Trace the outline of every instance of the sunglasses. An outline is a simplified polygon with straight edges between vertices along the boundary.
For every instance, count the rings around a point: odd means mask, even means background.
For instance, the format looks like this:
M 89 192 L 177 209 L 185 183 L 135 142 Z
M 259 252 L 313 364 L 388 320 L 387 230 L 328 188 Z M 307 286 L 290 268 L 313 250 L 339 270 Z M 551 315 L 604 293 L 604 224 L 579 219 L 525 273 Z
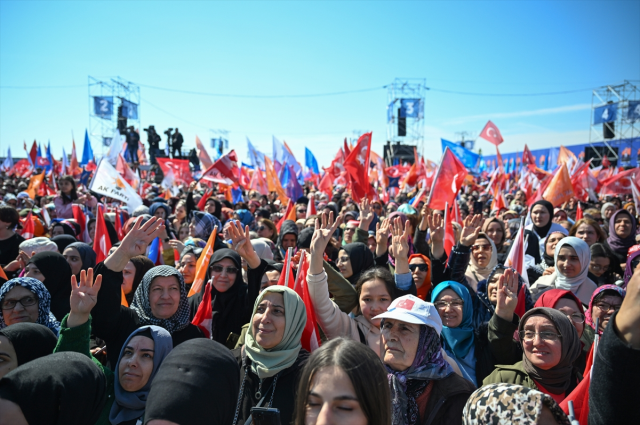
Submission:
M 223 271 L 227 271 L 225 272 L 230 275 L 233 274 L 237 274 L 239 268 L 235 267 L 225 267 L 217 265 L 214 265 L 210 268 L 213 273 L 222 273 Z
M 410 264 L 409 267 L 412 273 L 413 272 L 416 270 L 416 269 L 422 272 L 424 272 L 428 271 L 428 265 L 426 264 Z
M 263 225 L 262 225 L 256 229 L 258 230 L 256 231 L 261 231 L 265 230 L 266 227 Z
M 484 251 L 488 252 L 492 251 L 492 249 L 491 245 L 483 244 L 481 245 L 472 245 L 471 249 L 473 250 L 471 251 Z
M 297 212 L 300 213 L 306 213 L 307 211 L 305 208 L 304 210 L 298 209 Z

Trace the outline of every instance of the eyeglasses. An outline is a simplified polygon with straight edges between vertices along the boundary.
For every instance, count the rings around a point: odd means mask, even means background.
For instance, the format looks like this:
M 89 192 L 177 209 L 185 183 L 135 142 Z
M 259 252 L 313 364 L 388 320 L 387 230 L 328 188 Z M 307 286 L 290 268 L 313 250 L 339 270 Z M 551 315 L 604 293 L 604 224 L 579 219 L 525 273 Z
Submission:
M 563 336 L 554 332 L 537 332 L 526 330 L 519 332 L 520 339 L 529 342 L 534 340 L 537 334 L 541 340 L 548 341 L 557 341 Z
M 210 268 L 212 272 L 217 273 L 221 273 L 225 270 L 227 274 L 237 274 L 239 268 L 235 267 L 226 267 L 215 265 L 214 265 Z
M 458 300 L 446 301 L 438 301 L 434 303 L 437 309 L 442 310 L 446 309 L 448 307 L 456 308 L 460 308 L 464 305 L 464 301 L 460 299 L 456 299 Z
M 604 302 L 600 302 L 594 305 L 599 308 L 601 311 L 606 312 L 611 311 L 613 308 L 613 311 L 619 311 L 621 307 L 621 305 L 614 305 Z
M 346 263 L 350 261 L 350 258 L 347 256 L 341 256 L 343 257 L 339 257 L 338 260 L 342 263 Z
M 17 300 L 4 300 L 2 304 L 2 310 L 10 310 L 14 309 L 18 302 L 24 307 L 27 307 L 35 304 L 39 301 L 36 297 L 30 296 L 26 296 L 21 299 Z
M 590 263 L 590 268 L 595 271 L 601 271 L 605 272 L 608 270 L 609 266 L 601 266 L 597 264 L 593 263 Z
M 298 209 L 297 212 L 300 213 L 306 213 L 307 211 L 305 208 L 304 210 Z
M 416 270 L 416 269 L 422 272 L 424 272 L 428 271 L 428 265 L 426 264 L 410 264 L 409 267 L 412 273 L 413 272 Z
M 490 244 L 484 244 L 480 245 L 472 245 L 471 249 L 473 250 L 471 251 L 485 251 L 489 252 L 493 249 L 492 248 Z
M 574 313 L 570 315 L 566 315 L 567 317 L 575 323 L 584 323 L 585 319 L 585 317 L 583 314 L 579 313 Z

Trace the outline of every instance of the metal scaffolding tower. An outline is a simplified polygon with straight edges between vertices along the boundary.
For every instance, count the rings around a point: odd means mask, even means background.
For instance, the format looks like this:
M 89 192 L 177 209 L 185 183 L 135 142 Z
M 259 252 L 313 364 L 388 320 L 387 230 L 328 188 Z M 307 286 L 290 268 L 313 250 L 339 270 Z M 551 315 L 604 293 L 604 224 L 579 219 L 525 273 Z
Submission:
M 392 83 L 387 86 L 388 97 L 387 102 L 387 141 L 393 143 L 399 142 L 402 144 L 413 145 L 417 147 L 418 151 L 422 154 L 424 153 L 424 108 L 425 94 L 427 89 L 426 84 L 426 79 L 422 78 L 396 78 Z

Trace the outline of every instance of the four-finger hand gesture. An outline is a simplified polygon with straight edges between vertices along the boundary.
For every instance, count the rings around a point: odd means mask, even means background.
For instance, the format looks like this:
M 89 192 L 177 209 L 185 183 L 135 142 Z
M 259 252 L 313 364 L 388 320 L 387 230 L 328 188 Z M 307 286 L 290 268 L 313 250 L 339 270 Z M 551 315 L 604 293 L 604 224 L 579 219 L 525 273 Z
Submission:
M 518 302 L 518 287 L 519 277 L 518 273 L 510 269 L 506 269 L 504 274 L 500 275 L 498 282 L 497 295 L 496 314 L 506 320 L 511 321 Z
M 376 240 L 377 244 L 383 244 L 386 248 L 389 235 L 391 231 L 391 221 L 388 217 L 381 221 L 376 224 Z
M 359 226 L 360 228 L 368 231 L 370 225 L 373 220 L 374 216 L 369 199 L 364 198 L 359 205 L 360 209 L 360 222 Z
M 323 213 L 315 219 L 315 228 L 310 247 L 311 254 L 317 253 L 318 255 L 322 255 L 331 238 L 342 221 L 342 217 L 340 215 L 334 222 L 333 212 L 328 213 L 330 214 Z
M 146 223 L 142 224 L 143 217 L 138 217 L 129 233 L 124 237 L 118 250 L 124 253 L 130 258 L 140 255 L 145 255 L 147 247 L 155 238 L 160 236 L 165 231 L 164 220 L 153 217 L 149 219 Z
M 390 251 L 391 254 L 396 260 L 401 259 L 406 259 L 408 262 L 409 250 L 408 238 L 409 234 L 409 223 L 408 219 L 404 224 L 400 217 L 396 217 L 393 221 L 392 226 L 392 245 Z
M 245 259 L 250 268 L 255 268 L 259 265 L 260 260 L 250 241 L 250 231 L 248 226 L 245 227 L 239 220 L 234 222 L 231 222 L 227 230 L 232 243 L 232 249 L 236 251 L 239 255 Z
M 430 232 L 430 236 L 431 240 L 435 243 L 443 243 L 445 235 L 445 226 L 444 219 L 441 215 L 434 212 L 431 216 L 427 216 L 427 222 Z
M 67 322 L 68 327 L 73 327 L 78 326 L 86 322 L 92 309 L 93 309 L 97 302 L 98 293 L 101 287 L 102 279 L 102 275 L 98 275 L 93 281 L 93 269 L 89 268 L 86 272 L 83 269 L 80 273 L 80 282 L 78 283 L 75 275 L 72 276 L 71 281 L 72 290 L 70 298 L 70 313 Z
M 481 214 L 475 215 L 469 215 L 465 218 L 464 222 L 464 226 L 462 230 L 460 242 L 467 247 L 472 246 L 475 242 L 481 230 L 484 220 Z

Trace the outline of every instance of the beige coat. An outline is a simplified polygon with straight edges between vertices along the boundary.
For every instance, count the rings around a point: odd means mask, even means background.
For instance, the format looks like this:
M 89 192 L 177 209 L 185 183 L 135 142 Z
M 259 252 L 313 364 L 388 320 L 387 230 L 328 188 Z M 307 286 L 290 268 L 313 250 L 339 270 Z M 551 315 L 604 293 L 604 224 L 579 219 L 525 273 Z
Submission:
M 542 293 L 552 289 L 556 289 L 555 281 L 557 276 L 557 271 L 549 275 L 542 276 L 533 284 L 531 285 L 530 290 L 533 301 L 536 302 Z M 587 277 L 582 284 L 578 286 L 576 290 L 571 292 L 585 305 L 589 304 L 593 293 L 597 288 L 596 284 Z

